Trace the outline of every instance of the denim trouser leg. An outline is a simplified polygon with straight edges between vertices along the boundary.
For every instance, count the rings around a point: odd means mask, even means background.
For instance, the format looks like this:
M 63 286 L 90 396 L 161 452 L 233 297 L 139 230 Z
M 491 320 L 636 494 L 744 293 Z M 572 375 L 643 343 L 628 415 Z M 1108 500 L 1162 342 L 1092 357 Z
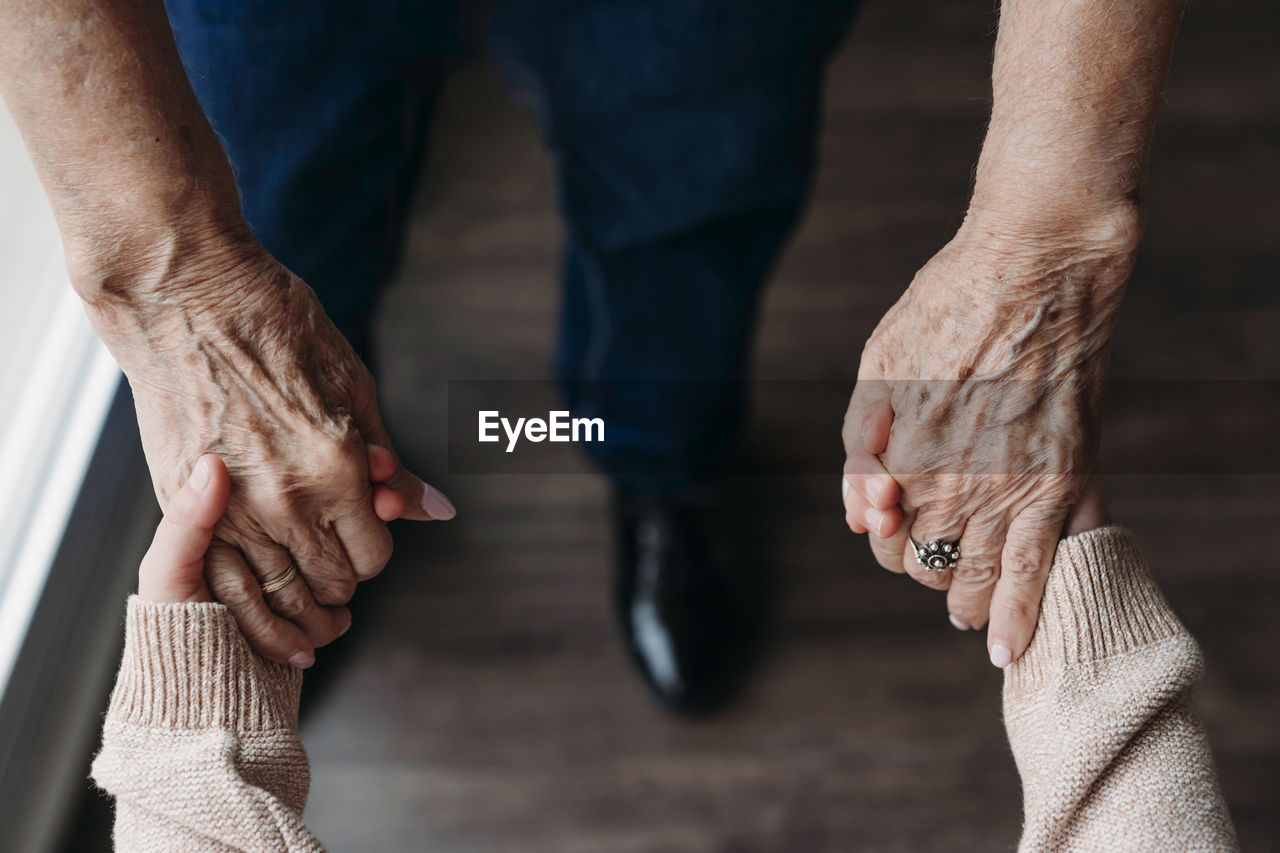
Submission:
M 328 313 L 362 356 L 370 356 L 369 323 L 379 290 L 393 275 L 401 246 L 404 216 L 420 160 L 429 110 L 453 50 L 457 1 L 407 4 L 393 0 L 362 0 L 358 3 L 298 0 L 166 0 L 181 56 L 200 102 L 224 144 L 235 171 L 247 222 L 264 246 L 315 289 Z
M 676 488 L 709 472 L 741 421 L 743 378 L 760 288 L 803 206 L 811 178 L 823 71 L 852 11 L 852 0 L 496 0 L 492 32 L 495 51 L 539 110 L 556 158 L 561 199 L 568 226 L 562 324 L 556 369 L 575 410 L 602 414 L 610 426 L 605 446 L 587 445 L 604 471 L 623 481 L 661 489 Z M 410 3 L 399 0 L 166 0 L 178 45 L 197 95 L 229 152 L 249 224 L 265 246 L 315 288 L 330 315 L 362 355 L 369 356 L 369 320 L 378 292 L 394 272 L 431 104 L 457 42 L 458 0 Z
M 760 290 L 804 205 L 813 175 L 823 73 L 852 13 L 853 0 L 634 0 L 624 3 L 577 0 L 500 0 L 492 25 L 493 47 L 518 89 L 538 111 L 556 159 L 561 202 L 567 222 L 563 308 L 556 369 L 574 412 L 606 419 L 606 443 L 584 446 L 603 470 L 629 487 L 661 491 L 679 489 L 712 472 L 743 418 L 744 379 Z

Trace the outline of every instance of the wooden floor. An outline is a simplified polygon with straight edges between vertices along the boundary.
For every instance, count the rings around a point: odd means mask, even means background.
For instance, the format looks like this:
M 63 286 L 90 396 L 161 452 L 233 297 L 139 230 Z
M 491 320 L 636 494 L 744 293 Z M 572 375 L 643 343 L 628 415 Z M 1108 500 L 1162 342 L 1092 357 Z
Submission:
M 395 561 L 376 585 L 341 667 L 309 712 L 304 731 L 315 779 L 307 820 L 333 849 L 395 851 L 995 851 L 1016 843 L 1020 792 L 999 719 L 999 675 L 985 662 L 980 637 L 952 632 L 939 597 L 874 567 L 862 544 L 843 530 L 832 475 L 754 478 L 747 482 L 769 523 L 779 589 L 777 633 L 764 667 L 739 706 L 715 721 L 686 725 L 652 708 L 620 655 L 606 607 L 608 548 L 603 485 L 590 476 L 447 476 L 441 432 L 447 378 L 542 378 L 549 357 L 556 303 L 558 238 L 548 166 L 534 129 L 482 69 L 456 77 L 444 99 L 402 280 L 388 299 L 382 328 L 388 410 L 401 442 L 458 502 L 460 517 L 447 527 L 401 529 Z M 978 3 L 872 4 L 831 72 L 821 178 L 813 207 L 770 292 L 759 344 L 757 376 L 835 380 L 853 376 L 863 339 L 918 266 L 947 239 L 962 213 L 982 121 L 992 19 Z M 1149 236 L 1116 345 L 1115 374 L 1130 378 L 1280 377 L 1279 112 L 1265 94 L 1280 91 L 1280 62 L 1231 8 L 1192 7 L 1160 129 L 1151 184 Z M 1210 669 L 1199 698 L 1246 849 L 1280 848 L 1280 657 L 1280 557 L 1245 541 L 1280 524 L 1280 477 L 1130 475 L 1111 478 L 1116 514 L 1136 528 L 1171 598 L 1206 646 Z M 832 443 L 839 414 L 796 412 L 764 418 L 831 417 Z M 1142 435 L 1141 421 L 1116 430 Z
M 460 516 L 448 525 L 401 527 L 392 566 L 364 591 L 355 629 L 328 660 L 303 724 L 314 777 L 307 821 L 334 851 L 555 851 L 991 851 L 1014 846 L 1021 818 L 1018 782 L 1000 722 L 1000 675 L 986 663 L 981 637 L 953 632 L 937 595 L 878 569 L 837 510 L 836 474 L 755 477 L 742 481 L 768 527 L 769 554 L 778 580 L 776 632 L 767 657 L 742 701 L 722 717 L 694 724 L 672 720 L 652 707 L 622 658 L 606 608 L 609 545 L 602 483 L 591 476 L 449 476 L 444 443 L 445 379 L 544 377 L 554 328 L 559 233 L 546 158 L 532 126 L 481 68 L 459 72 L 444 96 L 403 274 L 384 307 L 382 342 L 387 413 L 404 452 L 456 500 Z M 871 2 L 831 73 L 821 176 L 813 206 L 770 291 L 758 348 L 757 375 L 770 379 L 850 379 L 864 338 L 920 265 L 949 237 L 962 214 L 983 118 L 993 17 L 988 2 Z M 1156 143 L 1147 240 L 1116 341 L 1114 373 L 1126 378 L 1280 378 L 1280 108 L 1280 57 L 1274 50 L 1275 14 L 1260 0 L 1191 4 Z M 1170 599 L 1206 647 L 1209 669 L 1196 703 L 1211 733 L 1229 802 L 1247 850 L 1280 850 L 1280 552 L 1264 543 L 1280 523 L 1280 469 L 1260 474 L 1128 474 L 1109 477 L 1115 514 L 1136 530 Z M 769 412 L 765 431 L 795 418 L 826 418 L 835 445 L 840 412 Z M 1111 426 L 1116 435 L 1139 441 L 1158 425 L 1139 416 Z

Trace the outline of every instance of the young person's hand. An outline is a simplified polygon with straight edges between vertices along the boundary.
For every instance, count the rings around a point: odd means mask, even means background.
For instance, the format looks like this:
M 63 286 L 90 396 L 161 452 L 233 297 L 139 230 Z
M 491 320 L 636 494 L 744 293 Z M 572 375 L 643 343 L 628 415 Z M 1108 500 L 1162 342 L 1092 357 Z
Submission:
M 139 571 L 138 596 L 144 600 L 168 603 L 209 602 L 213 601 L 205 576 L 205 554 L 212 540 L 214 527 L 222 516 L 230 497 L 231 486 L 226 466 L 216 454 L 206 454 L 198 459 L 187 482 L 177 491 L 169 502 L 151 545 L 141 563 Z
M 197 462 L 190 477 L 169 502 L 152 543 L 139 568 L 138 595 L 145 600 L 169 603 L 210 602 L 214 600 L 205 576 L 205 556 L 213 540 L 214 529 L 226 509 L 230 499 L 231 485 L 227 469 L 221 458 L 214 454 L 204 454 Z M 368 451 L 368 464 L 372 486 L 373 512 L 385 523 L 401 517 L 406 512 L 403 494 L 386 484 L 398 471 L 398 464 L 391 452 L 372 446 Z M 342 620 L 349 626 L 351 614 L 343 608 Z

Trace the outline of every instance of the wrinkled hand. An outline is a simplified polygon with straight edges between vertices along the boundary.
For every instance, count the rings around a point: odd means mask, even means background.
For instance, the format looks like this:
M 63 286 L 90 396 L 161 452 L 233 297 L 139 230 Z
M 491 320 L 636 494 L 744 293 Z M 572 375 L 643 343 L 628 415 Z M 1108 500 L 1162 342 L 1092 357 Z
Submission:
M 375 508 L 370 479 L 385 479 L 400 506 L 396 515 L 419 520 L 451 518 L 455 511 L 448 500 L 399 464 L 380 419 L 372 376 L 325 314 L 312 290 L 253 242 L 199 263 L 185 263 L 160 292 L 113 294 L 90 307 L 90 315 L 131 382 L 146 456 L 162 508 L 181 487 L 199 456 L 214 451 L 225 461 L 232 485 L 228 507 L 218 523 L 205 562 L 209 588 L 233 613 L 256 651 L 271 659 L 305 665 L 317 647 L 339 636 L 349 620 L 344 608 L 358 581 L 377 575 L 392 554 L 391 535 Z M 264 599 L 259 583 L 285 571 L 294 561 L 301 578 Z M 369 459 L 385 459 L 386 477 L 373 478 Z
M 1126 236 L 1028 249 L 1026 243 L 1005 244 L 969 225 L 919 273 L 867 342 L 843 430 L 846 521 L 855 533 L 867 532 L 879 564 L 947 593 L 947 607 L 957 628 L 979 628 L 990 622 L 987 644 L 994 664 L 1003 667 L 1023 654 L 1034 630 L 1043 589 L 1058 539 L 1096 459 L 1098 408 L 1110 336 L 1136 240 Z M 908 536 L 923 544 L 935 539 L 959 541 L 961 557 L 955 568 L 930 572 L 917 563 Z
M 148 601 L 168 603 L 207 602 L 214 601 L 206 579 L 206 556 L 213 540 L 215 527 L 227 508 L 231 491 L 230 479 L 225 465 L 216 454 L 206 454 L 197 461 L 188 480 L 170 500 L 148 550 L 140 564 L 138 583 L 138 597 Z M 379 517 L 386 521 L 394 520 L 404 508 L 397 492 L 374 482 L 374 508 Z M 376 448 L 369 457 L 371 470 L 388 476 L 391 471 L 389 455 Z M 351 614 L 344 608 L 339 608 L 338 621 L 349 627 Z

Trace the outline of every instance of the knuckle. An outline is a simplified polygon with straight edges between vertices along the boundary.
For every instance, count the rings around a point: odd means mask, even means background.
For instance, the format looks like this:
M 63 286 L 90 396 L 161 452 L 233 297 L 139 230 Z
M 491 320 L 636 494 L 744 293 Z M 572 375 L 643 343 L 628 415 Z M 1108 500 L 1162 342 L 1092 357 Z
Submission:
M 353 459 L 358 438 L 354 432 L 349 432 L 339 438 L 327 438 L 319 443 L 310 461 L 312 472 L 319 476 L 331 475 L 336 471 L 340 471 L 354 464 Z
M 307 616 L 311 609 L 311 604 L 306 597 L 286 588 L 286 589 L 272 595 L 270 603 L 271 609 L 280 616 L 295 622 Z
M 281 484 L 266 491 L 255 499 L 256 509 L 263 520 L 271 519 L 288 518 L 292 517 L 297 506 L 300 492 L 299 486 L 295 484 Z M 265 538 L 259 535 L 259 539 Z
M 207 582 L 214 597 L 228 606 L 234 608 L 241 607 L 261 597 L 261 589 L 256 579 L 243 572 L 214 572 L 207 575 Z
M 862 368 L 873 375 L 883 375 L 889 372 L 891 360 L 886 352 L 886 333 L 883 328 L 878 327 L 864 344 L 860 359 Z M 861 380 L 865 382 L 874 380 Z
M 955 524 L 959 520 L 966 518 L 971 514 L 967 505 L 967 496 L 949 490 L 945 491 L 937 485 L 932 485 L 926 489 L 914 489 L 917 495 L 919 511 L 915 526 L 923 536 L 937 535 L 937 528 Z
M 352 599 L 356 590 L 356 579 L 351 576 L 341 578 L 328 577 L 309 582 L 315 603 L 325 606 L 339 606 L 344 605 Z
M 312 435 L 304 441 L 306 455 L 291 462 L 286 470 L 280 472 L 255 497 L 256 509 L 274 516 L 290 518 L 301 522 L 299 507 L 325 501 L 324 497 L 344 490 L 346 486 L 363 481 L 364 457 L 358 434 L 351 429 L 341 433 Z
M 970 563 L 965 559 L 961 559 L 958 564 L 953 570 L 955 580 L 969 586 L 984 587 L 991 585 L 998 576 L 994 565 L 988 562 L 976 562 Z
M 884 569 L 901 574 L 904 570 L 902 564 L 902 558 L 901 554 L 895 554 L 874 539 L 871 539 L 871 549 L 878 564 Z
M 1068 497 L 1076 491 L 1079 485 L 1079 478 L 1071 468 L 1071 464 L 1075 459 L 1069 454 L 1055 454 L 1054 464 L 1050 467 L 1049 472 L 1039 477 L 1038 490 L 1042 495 L 1059 498 Z
M 1003 561 L 1002 572 L 1013 580 L 1020 582 L 1030 581 L 1038 577 L 1047 567 L 1048 563 L 1043 553 L 1038 548 L 1028 548 L 1018 547 L 1006 554 Z
M 980 513 L 967 521 L 964 534 L 964 538 L 967 546 L 967 551 L 976 554 L 999 553 L 1004 530 L 1002 518 L 985 513 Z
M 381 572 L 389 562 L 393 554 L 394 547 L 389 532 L 384 531 L 386 535 L 378 537 L 376 541 L 371 545 L 371 549 L 362 562 L 355 568 L 357 576 L 362 580 L 372 578 Z
M 945 519 L 954 524 L 954 520 L 962 518 L 968 514 L 967 495 L 953 492 L 936 501 L 936 508 L 941 518 Z

